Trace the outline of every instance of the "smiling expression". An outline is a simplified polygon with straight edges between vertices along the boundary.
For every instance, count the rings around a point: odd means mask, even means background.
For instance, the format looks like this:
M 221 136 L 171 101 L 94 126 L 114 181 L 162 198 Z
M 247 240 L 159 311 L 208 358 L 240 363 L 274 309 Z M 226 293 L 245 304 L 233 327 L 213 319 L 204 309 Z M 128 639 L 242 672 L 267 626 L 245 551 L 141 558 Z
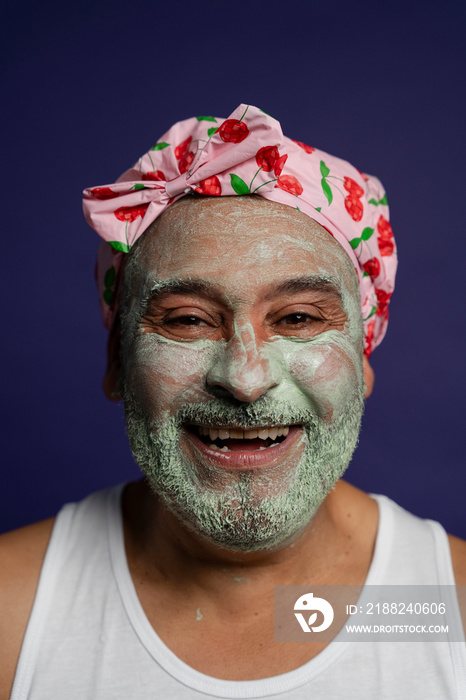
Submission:
M 362 356 L 362 328 L 357 277 L 348 256 L 327 231 L 299 211 L 255 197 L 184 198 L 166 211 L 137 244 L 126 267 L 122 321 L 123 386 L 128 433 L 134 454 L 154 489 L 183 524 L 222 546 L 247 550 L 279 546 L 304 528 L 349 462 L 358 436 L 363 401 Z

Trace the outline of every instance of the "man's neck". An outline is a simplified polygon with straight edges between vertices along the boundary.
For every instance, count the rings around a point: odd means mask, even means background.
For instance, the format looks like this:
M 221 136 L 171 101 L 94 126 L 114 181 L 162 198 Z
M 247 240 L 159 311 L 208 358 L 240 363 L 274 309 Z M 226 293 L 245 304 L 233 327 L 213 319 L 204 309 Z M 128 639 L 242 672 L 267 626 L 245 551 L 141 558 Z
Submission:
M 220 550 L 187 530 L 172 516 L 163 510 L 143 483 L 127 487 L 123 501 L 126 548 L 130 571 L 139 600 L 148 620 L 160 638 L 176 656 L 193 668 L 208 675 L 229 680 L 252 680 L 288 672 L 300 666 L 322 651 L 327 643 L 274 645 L 274 593 L 276 585 L 296 584 L 317 585 L 343 584 L 360 585 L 365 581 L 372 557 L 377 529 L 378 511 L 376 502 L 350 485 L 341 483 L 330 493 L 314 518 L 295 541 L 274 552 L 239 553 Z

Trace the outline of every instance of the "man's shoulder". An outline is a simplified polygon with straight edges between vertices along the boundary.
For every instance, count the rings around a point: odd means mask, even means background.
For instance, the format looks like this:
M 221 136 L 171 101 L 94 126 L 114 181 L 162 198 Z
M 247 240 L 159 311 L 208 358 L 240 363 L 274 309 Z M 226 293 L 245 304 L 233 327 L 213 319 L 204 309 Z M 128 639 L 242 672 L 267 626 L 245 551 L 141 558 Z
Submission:
M 42 564 L 51 534 L 55 518 L 50 518 L 0 535 L 0 590 L 2 594 L 7 591 L 9 586 L 27 576 L 28 580 L 35 571 L 38 578 Z
M 2 662 L 0 666 L 0 700 L 9 696 L 20 649 L 33 603 L 42 565 L 54 523 L 54 517 L 46 520 L 0 535 L 0 647 L 2 651 Z
M 345 508 L 338 502 L 338 511 L 343 515 L 347 514 L 346 511 L 355 515 L 353 522 L 357 530 L 362 530 L 369 533 L 373 528 L 370 523 L 374 521 L 374 508 L 377 510 L 374 499 L 365 492 L 360 490 L 347 482 L 341 480 L 337 483 L 341 493 L 345 498 Z M 456 585 L 461 586 L 466 586 L 466 541 L 456 536 L 448 534 L 448 538 Z
M 455 577 L 456 585 L 466 586 L 466 541 L 452 535 L 449 535 L 449 540 L 452 560 Z

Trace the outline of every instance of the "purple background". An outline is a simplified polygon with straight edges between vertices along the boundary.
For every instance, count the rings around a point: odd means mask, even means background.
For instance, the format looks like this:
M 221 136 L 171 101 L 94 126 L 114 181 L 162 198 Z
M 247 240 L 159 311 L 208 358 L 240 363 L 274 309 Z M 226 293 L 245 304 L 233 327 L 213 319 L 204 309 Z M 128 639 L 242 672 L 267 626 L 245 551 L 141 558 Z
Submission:
M 464 172 L 465 152 L 465 22 L 463 3 L 420 1 L 387 4 L 325 0 L 319 3 L 262 0 L 210 2 L 106 1 L 52 4 L 26 1 L 10 3 L 2 18 L 2 100 L 7 107 L 3 128 L 2 276 L 2 424 L 0 529 L 8 529 L 55 513 L 62 503 L 109 484 L 139 476 L 126 443 L 121 406 L 108 403 L 99 387 L 104 366 L 106 334 L 100 320 L 93 282 L 93 268 L 98 239 L 81 217 L 81 189 L 111 182 L 140 156 L 174 121 L 203 113 L 227 117 L 241 101 L 255 104 L 280 120 L 286 135 L 331 152 L 380 177 L 387 190 L 401 260 L 388 335 L 373 357 L 377 385 L 367 407 L 360 444 L 347 478 L 366 490 L 385 493 L 416 514 L 440 520 L 450 532 L 466 537 L 464 436 L 465 356 Z

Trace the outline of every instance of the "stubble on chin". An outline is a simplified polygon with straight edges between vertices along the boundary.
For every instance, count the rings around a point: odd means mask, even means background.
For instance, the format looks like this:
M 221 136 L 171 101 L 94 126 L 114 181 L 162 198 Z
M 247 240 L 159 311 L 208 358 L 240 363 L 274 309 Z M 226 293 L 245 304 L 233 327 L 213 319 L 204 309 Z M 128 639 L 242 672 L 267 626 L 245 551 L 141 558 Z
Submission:
M 269 401 L 259 401 L 257 406 L 244 406 L 238 418 L 238 410 L 221 401 L 215 401 L 210 405 L 190 405 L 160 425 L 152 426 L 131 393 L 125 391 L 124 398 L 127 432 L 133 454 L 154 492 L 185 527 L 216 545 L 232 550 L 247 552 L 276 548 L 296 537 L 306 526 L 315 514 L 329 491 L 344 472 L 349 463 L 358 439 L 363 406 L 362 390 L 355 394 L 338 422 L 328 425 L 305 412 L 300 412 L 286 405 L 272 408 Z M 211 468 L 209 479 L 201 478 L 195 466 L 179 448 L 182 421 L 195 416 L 201 421 L 217 415 L 220 411 L 225 417 L 225 423 L 239 424 L 277 422 L 279 414 L 283 423 L 304 423 L 304 447 L 300 462 L 287 465 L 279 473 L 243 472 L 233 474 L 226 479 L 224 472 L 217 476 Z

